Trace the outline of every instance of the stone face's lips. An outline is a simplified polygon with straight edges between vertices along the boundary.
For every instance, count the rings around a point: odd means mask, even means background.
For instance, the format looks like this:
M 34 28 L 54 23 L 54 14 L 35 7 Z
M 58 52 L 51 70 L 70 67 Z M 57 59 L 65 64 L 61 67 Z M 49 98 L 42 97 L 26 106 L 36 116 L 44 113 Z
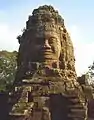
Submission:
M 40 51 L 43 52 L 51 52 L 53 51 L 45 50 Z
M 44 53 L 52 54 L 51 53 L 53 52 L 51 50 L 43 49 L 42 48 L 41 53 L 45 54 Z
M 40 52 L 40 56 L 47 59 L 54 59 L 53 56 L 53 55 L 52 51 L 48 50 L 43 50 Z

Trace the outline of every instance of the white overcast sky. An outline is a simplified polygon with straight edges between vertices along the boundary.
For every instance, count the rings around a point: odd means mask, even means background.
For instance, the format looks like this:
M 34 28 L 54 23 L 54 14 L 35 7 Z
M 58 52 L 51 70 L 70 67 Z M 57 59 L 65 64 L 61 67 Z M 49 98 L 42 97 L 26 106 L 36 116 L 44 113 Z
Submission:
M 88 70 L 88 66 L 93 63 L 94 57 L 94 15 L 94 1 L 92 0 L 87 1 L 85 0 L 58 0 L 60 1 L 54 0 L 12 0 L 0 0 L 0 50 L 4 50 L 11 51 L 18 50 L 19 45 L 17 40 L 16 37 L 20 34 L 22 29 L 25 27 L 25 23 L 28 18 L 28 15 L 32 14 L 33 9 L 38 7 L 41 5 L 46 5 L 44 4 L 51 5 L 56 9 L 59 11 L 60 15 L 64 18 L 66 27 L 70 34 L 71 38 L 73 42 L 75 52 L 76 62 L 76 70 L 78 75 L 80 75 L 84 73 Z

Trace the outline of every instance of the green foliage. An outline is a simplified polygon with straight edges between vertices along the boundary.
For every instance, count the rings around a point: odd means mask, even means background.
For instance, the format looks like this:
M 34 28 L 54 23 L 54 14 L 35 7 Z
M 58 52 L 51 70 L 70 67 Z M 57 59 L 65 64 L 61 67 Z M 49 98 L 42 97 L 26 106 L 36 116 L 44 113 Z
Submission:
M 17 53 L 16 51 L 12 52 L 2 51 L 0 51 L 0 91 L 7 91 L 11 88 L 11 84 L 12 85 L 15 78 L 15 75 L 17 67 L 16 59 Z
M 91 84 L 93 88 L 94 86 L 94 61 L 91 66 L 90 64 L 89 68 L 88 66 L 89 69 L 87 73 L 87 74 L 89 77 L 90 86 Z

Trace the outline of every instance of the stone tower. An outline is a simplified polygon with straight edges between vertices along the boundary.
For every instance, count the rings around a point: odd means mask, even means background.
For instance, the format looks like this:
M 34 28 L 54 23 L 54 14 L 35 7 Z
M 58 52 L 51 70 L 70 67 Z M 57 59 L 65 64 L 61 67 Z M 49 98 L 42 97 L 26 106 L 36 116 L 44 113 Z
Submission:
M 18 40 L 20 45 L 18 54 L 17 65 L 17 72 L 14 84 L 14 89 L 11 96 L 10 101 L 11 107 L 9 115 L 9 120 L 64 120 L 86 120 L 86 105 L 85 96 L 83 92 L 81 87 L 77 81 L 77 77 L 75 69 L 75 61 L 73 45 L 69 35 L 64 24 L 64 20 L 55 9 L 51 6 L 43 5 L 45 6 L 41 6 L 37 9 L 34 9 L 31 16 L 29 16 L 28 20 L 26 23 L 26 27 L 23 31 L 23 34 L 18 36 Z

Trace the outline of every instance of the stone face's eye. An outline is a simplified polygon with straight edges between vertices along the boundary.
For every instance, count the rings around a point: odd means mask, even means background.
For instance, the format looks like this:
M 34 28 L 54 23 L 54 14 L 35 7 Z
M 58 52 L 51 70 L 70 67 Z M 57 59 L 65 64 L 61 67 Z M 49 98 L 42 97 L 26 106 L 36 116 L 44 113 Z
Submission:
M 51 44 L 55 43 L 57 39 L 54 37 L 50 37 L 49 40 L 49 44 Z
M 38 44 L 42 44 L 44 41 L 44 39 L 42 38 L 36 38 L 35 43 Z

